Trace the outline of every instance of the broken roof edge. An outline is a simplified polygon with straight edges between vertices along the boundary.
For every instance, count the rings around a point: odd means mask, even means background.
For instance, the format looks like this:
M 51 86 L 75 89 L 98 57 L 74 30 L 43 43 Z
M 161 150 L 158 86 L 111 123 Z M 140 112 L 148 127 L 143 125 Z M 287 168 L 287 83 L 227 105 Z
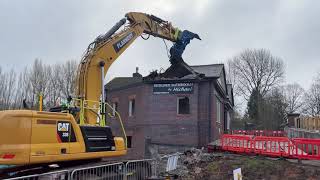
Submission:
M 226 73 L 225 72 L 224 64 L 209 64 L 207 65 L 202 65 L 190 66 L 193 70 L 197 72 L 205 75 L 205 77 L 220 77 L 222 72 Z
M 193 67 L 206 66 L 218 66 L 219 65 L 224 66 L 224 64 L 222 63 L 219 63 L 215 64 L 208 64 L 194 65 L 190 65 L 188 66 Z
M 194 82 L 205 81 L 219 78 L 224 70 L 224 64 L 219 63 L 219 64 L 192 65 L 191 66 L 184 62 L 183 62 L 182 66 L 175 67 L 171 66 L 163 73 L 159 73 L 156 71 L 152 71 L 149 75 L 142 77 L 115 77 L 105 85 L 105 89 L 110 91 L 122 89 L 132 87 L 144 83 L 150 84 L 151 83 L 160 83 L 173 82 L 171 81 L 177 82 L 181 82 L 190 81 Z
M 138 85 L 143 84 L 143 78 L 141 77 L 116 77 L 114 78 L 104 85 L 104 89 L 110 91 L 118 90 L 126 88 L 134 87 Z

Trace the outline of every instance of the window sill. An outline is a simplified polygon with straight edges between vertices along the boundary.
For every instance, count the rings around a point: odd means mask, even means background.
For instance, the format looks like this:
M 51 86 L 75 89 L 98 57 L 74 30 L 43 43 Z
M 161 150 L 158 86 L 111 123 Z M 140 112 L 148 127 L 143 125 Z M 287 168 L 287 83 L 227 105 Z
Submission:
M 190 117 L 192 115 L 190 114 L 178 114 L 175 116 L 180 117 Z

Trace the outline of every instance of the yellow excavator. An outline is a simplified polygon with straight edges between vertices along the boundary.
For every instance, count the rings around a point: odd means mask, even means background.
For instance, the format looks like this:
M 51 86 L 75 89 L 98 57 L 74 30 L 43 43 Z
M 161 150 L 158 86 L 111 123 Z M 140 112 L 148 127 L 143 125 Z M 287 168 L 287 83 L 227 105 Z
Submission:
M 176 61 L 178 62 L 185 47 L 194 37 L 200 39 L 197 35 L 185 30 L 181 31 L 177 28 L 173 27 L 170 22 L 161 19 L 155 16 L 136 12 L 130 12 L 125 15 L 125 17 L 115 24 L 106 34 L 98 36 L 88 47 L 79 65 L 77 75 L 76 95 L 70 102 L 67 107 L 52 108 L 50 112 L 30 110 L 8 110 L 0 112 L 0 164 L 11 165 L 19 165 L 46 164 L 56 162 L 80 160 L 105 158 L 125 155 L 127 151 L 126 145 L 125 132 L 123 137 L 113 137 L 111 130 L 106 121 L 107 107 L 111 107 L 105 101 L 105 96 L 103 82 L 106 73 L 111 65 L 134 41 L 138 37 L 144 34 L 150 35 L 168 40 L 175 43 L 174 47 L 170 50 L 172 57 L 172 62 Z M 117 112 L 120 122 L 123 127 L 119 114 Z

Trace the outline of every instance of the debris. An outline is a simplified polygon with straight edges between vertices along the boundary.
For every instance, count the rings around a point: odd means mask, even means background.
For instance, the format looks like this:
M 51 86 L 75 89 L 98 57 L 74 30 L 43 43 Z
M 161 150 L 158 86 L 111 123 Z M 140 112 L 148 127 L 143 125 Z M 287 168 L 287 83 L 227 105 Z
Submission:
M 202 169 L 198 167 L 195 167 L 194 170 L 195 174 L 197 174 L 201 173 L 201 171 Z
M 320 179 L 320 168 L 319 170 L 320 163 L 311 165 L 307 164 L 300 164 L 286 160 L 282 160 L 274 158 L 268 158 L 226 153 L 207 153 L 202 149 L 193 148 L 186 151 L 179 158 L 177 169 L 168 173 L 171 175 L 175 175 L 179 177 L 179 179 L 233 179 L 233 169 L 241 168 L 243 179 L 313 179 Z M 162 160 L 160 164 L 165 167 L 166 161 Z

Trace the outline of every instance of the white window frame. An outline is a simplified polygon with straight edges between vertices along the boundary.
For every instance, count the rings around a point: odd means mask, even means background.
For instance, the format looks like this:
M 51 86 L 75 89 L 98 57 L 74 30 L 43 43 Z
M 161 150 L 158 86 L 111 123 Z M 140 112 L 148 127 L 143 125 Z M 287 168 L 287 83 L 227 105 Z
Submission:
M 135 101 L 135 99 L 133 98 L 129 100 L 129 115 L 131 118 L 134 114 L 134 112 L 132 110 L 133 105 L 133 101 Z
M 217 104 L 216 102 L 217 109 L 217 113 L 216 111 L 217 116 L 217 120 L 215 120 L 219 123 L 221 123 L 221 103 L 219 99 L 217 97 Z
M 218 79 L 219 84 L 222 86 L 222 81 L 220 76 Z
M 116 115 L 116 104 L 118 104 L 118 102 L 113 102 L 112 105 L 112 116 L 115 117 Z
M 228 111 L 227 114 L 227 129 L 229 130 L 230 129 L 231 119 L 230 111 Z

